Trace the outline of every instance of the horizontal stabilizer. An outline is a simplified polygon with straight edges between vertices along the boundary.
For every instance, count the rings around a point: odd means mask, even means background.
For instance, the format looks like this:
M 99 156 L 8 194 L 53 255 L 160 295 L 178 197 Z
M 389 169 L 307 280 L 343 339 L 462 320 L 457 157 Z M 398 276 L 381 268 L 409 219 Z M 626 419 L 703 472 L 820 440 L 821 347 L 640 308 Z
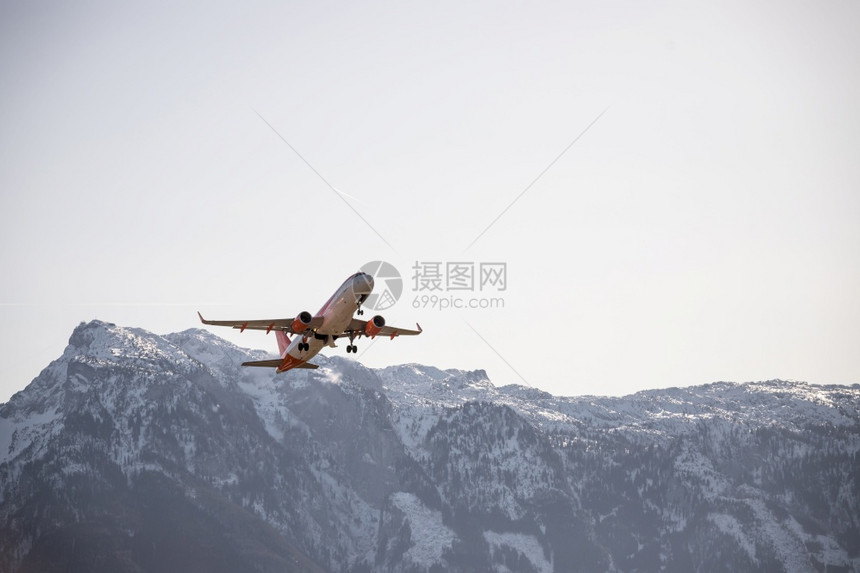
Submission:
M 280 367 L 282 363 L 282 359 L 273 359 L 269 360 L 243 362 L 241 366 L 258 367 L 268 367 L 275 368 Z M 292 367 L 294 368 L 317 369 L 319 365 L 308 363 L 303 363 Z

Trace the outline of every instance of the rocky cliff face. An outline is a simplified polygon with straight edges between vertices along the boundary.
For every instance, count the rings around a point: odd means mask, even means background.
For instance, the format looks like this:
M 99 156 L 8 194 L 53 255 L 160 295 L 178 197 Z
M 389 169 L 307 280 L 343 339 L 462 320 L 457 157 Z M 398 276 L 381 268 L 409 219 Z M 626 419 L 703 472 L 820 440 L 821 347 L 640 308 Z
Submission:
M 483 374 L 409 364 L 372 371 L 349 359 L 320 357 L 321 369 L 282 374 L 237 366 L 244 360 L 265 358 L 265 353 L 240 349 L 200 329 L 162 336 L 94 321 L 76 328 L 65 353 L 0 409 L 0 570 L 415 571 L 774 570 L 860 571 L 860 386 L 820 386 L 778 381 L 649 391 L 622 398 L 564 398 L 516 385 L 496 389 Z

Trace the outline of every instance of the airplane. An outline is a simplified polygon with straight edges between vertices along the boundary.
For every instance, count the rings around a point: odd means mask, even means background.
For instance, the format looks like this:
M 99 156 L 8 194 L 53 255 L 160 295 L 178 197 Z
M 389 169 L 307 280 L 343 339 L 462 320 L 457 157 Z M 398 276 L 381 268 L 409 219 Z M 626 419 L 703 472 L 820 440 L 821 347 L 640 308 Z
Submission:
M 228 326 L 241 330 L 265 330 L 267 334 L 274 331 L 278 343 L 280 359 L 244 362 L 241 366 L 260 367 L 275 367 L 278 374 L 294 368 L 317 369 L 318 365 L 307 362 L 326 346 L 336 348 L 335 341 L 341 337 L 348 337 L 347 353 L 358 352 L 354 340 L 363 336 L 373 338 L 378 335 L 392 338 L 403 335 L 418 335 L 423 331 L 416 322 L 417 330 L 398 328 L 386 325 L 384 317 L 377 315 L 367 321 L 353 318 L 353 313 L 363 314 L 362 304 L 372 292 L 374 281 L 372 276 L 361 271 L 348 277 L 314 316 L 305 310 L 292 318 L 253 320 L 206 320 L 198 310 L 198 315 L 202 323 L 207 325 Z M 291 341 L 287 333 L 296 335 Z

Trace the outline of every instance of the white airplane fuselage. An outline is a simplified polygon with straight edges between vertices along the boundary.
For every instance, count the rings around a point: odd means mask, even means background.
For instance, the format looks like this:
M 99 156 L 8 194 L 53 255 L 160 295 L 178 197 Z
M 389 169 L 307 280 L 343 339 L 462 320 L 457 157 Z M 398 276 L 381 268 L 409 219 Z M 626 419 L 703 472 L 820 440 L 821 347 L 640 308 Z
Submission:
M 336 347 L 334 337 L 343 333 L 348 327 L 353 318 L 354 313 L 358 310 L 361 304 L 373 290 L 374 282 L 372 275 L 359 272 L 347 279 L 335 292 L 314 316 L 323 316 L 323 325 L 317 329 L 315 336 L 305 336 L 297 335 L 292 340 L 281 358 L 286 360 L 278 369 L 278 373 L 290 369 L 311 359 L 322 350 L 325 346 Z M 307 350 L 300 350 L 300 343 L 305 343 L 309 346 Z

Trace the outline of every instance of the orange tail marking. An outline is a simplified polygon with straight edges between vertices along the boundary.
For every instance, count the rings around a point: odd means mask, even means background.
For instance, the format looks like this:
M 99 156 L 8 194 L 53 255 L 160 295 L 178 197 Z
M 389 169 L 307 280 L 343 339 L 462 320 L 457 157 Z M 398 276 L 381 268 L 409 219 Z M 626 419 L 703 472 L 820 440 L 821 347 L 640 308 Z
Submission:
M 291 341 L 287 335 L 283 330 L 276 330 L 275 334 L 278 344 L 279 352 L 279 356 L 283 358 Z

